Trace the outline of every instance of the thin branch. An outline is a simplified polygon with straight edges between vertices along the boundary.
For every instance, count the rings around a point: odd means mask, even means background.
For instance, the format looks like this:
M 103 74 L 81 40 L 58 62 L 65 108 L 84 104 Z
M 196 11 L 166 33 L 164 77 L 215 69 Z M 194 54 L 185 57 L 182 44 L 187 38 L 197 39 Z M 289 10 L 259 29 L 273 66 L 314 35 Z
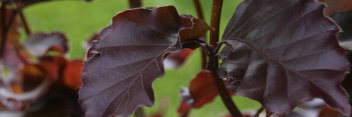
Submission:
M 19 12 L 21 22 L 22 22 L 24 28 L 27 35 L 31 35 L 31 31 L 28 23 L 24 14 L 23 15 L 23 11 L 22 8 Z
M 220 24 L 221 12 L 222 8 L 223 0 L 213 0 L 213 3 L 211 17 L 211 27 L 215 29 L 213 30 L 211 30 L 210 35 L 210 44 L 214 47 L 216 47 L 217 43 L 219 40 L 219 28 Z
M 198 18 L 199 18 L 204 20 L 204 16 L 202 8 L 200 1 L 201 0 L 193 0 L 197 14 Z
M 142 7 L 142 0 L 129 0 L 129 4 L 130 8 L 137 8 Z
M 223 102 L 233 117 L 243 117 L 243 116 L 236 105 L 235 104 L 232 100 L 231 96 L 224 84 L 223 80 L 220 78 L 219 77 L 217 70 L 217 68 L 213 67 L 216 65 L 214 64 L 210 66 L 213 68 L 208 69 L 211 71 L 213 78 L 218 90 L 218 92 Z M 211 56 L 210 57 L 210 62 L 214 63 L 214 58 L 217 59 L 217 57 Z
M 200 1 L 201 0 L 193 0 L 194 4 L 197 14 L 198 18 L 202 19 L 203 20 L 204 20 L 204 16 L 202 8 Z M 201 60 L 202 64 L 200 65 L 202 65 L 202 69 L 205 69 L 206 68 L 207 60 L 207 56 L 203 53 L 201 53 Z M 205 34 L 204 36 L 204 40 L 207 40 L 207 38 Z
M 208 65 L 208 69 L 211 71 L 213 78 L 218 90 L 218 92 L 223 102 L 233 117 L 243 117 L 242 113 L 239 110 L 235 104 L 232 100 L 231 96 L 226 87 L 223 81 L 219 76 L 218 71 L 219 63 L 219 59 L 217 55 L 217 51 L 213 49 L 211 54 L 209 57 Z M 223 1 L 224 0 L 213 0 L 212 12 L 211 17 L 211 26 L 216 30 L 212 30 L 210 33 L 210 43 L 212 46 L 212 48 L 218 48 L 219 44 L 218 45 L 219 39 L 219 26 L 220 22 L 221 12 Z

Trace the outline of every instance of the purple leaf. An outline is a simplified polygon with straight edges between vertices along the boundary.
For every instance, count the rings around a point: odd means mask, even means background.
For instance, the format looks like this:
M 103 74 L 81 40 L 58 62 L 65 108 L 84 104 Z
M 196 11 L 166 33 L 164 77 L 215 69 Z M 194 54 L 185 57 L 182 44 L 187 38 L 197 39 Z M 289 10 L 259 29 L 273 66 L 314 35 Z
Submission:
M 118 14 L 114 17 L 112 25 L 106 28 L 100 33 L 97 41 L 88 52 L 88 58 L 85 64 L 82 76 L 83 85 L 79 93 L 81 102 L 86 112 L 86 117 L 106 117 L 114 114 L 124 116 L 129 116 L 138 106 L 151 106 L 154 102 L 154 96 L 152 88 L 152 82 L 158 77 L 164 74 L 163 62 L 164 56 L 170 52 L 181 49 L 180 37 L 178 36 L 179 30 L 182 30 L 182 21 L 175 8 L 171 6 L 146 9 L 134 9 L 125 11 Z
M 261 102 L 268 111 L 280 115 L 291 110 L 298 105 L 315 98 L 322 98 L 326 103 L 342 112 L 346 114 L 351 114 L 351 109 L 345 92 L 341 87 L 341 83 L 348 68 L 348 62 L 345 58 L 343 49 L 339 46 L 335 35 L 338 30 L 336 25 L 322 14 L 324 6 L 312 0 L 246 0 L 238 6 L 237 10 L 232 18 L 225 31 L 224 38 L 224 42 L 228 44 L 221 53 L 223 60 L 220 70 L 222 77 L 235 81 L 233 90 L 236 95 L 245 96 Z

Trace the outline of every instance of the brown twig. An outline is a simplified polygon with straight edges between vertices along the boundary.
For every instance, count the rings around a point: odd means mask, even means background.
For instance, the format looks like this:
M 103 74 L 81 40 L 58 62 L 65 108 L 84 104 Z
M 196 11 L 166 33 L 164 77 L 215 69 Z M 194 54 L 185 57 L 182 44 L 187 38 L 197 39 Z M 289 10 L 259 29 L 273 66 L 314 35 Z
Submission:
M 219 40 L 219 28 L 220 24 L 221 12 L 222 8 L 223 0 L 213 0 L 213 3 L 211 17 L 211 27 L 215 29 L 213 30 L 211 30 L 210 35 L 210 44 L 214 47 L 216 47 L 217 43 Z
M 203 20 L 204 20 L 204 16 L 202 8 L 200 1 L 201 0 L 193 0 L 194 4 L 197 14 L 198 18 L 202 19 Z M 206 68 L 207 60 L 207 56 L 203 53 L 201 53 L 201 59 L 202 65 L 202 69 L 205 69 Z M 206 35 L 204 35 L 204 39 L 206 40 Z
M 233 117 L 243 117 L 241 113 L 235 104 L 232 100 L 231 96 L 226 87 L 222 79 L 220 78 L 219 77 L 216 66 L 218 66 L 215 59 L 219 59 L 218 58 L 214 56 L 217 56 L 213 54 L 213 55 L 209 57 L 209 62 L 214 64 L 208 65 L 208 68 L 211 72 L 215 83 L 217 87 L 218 92 L 222 100 L 226 107 Z
M 130 8 L 137 8 L 142 7 L 142 0 L 129 0 L 129 4 Z
M 199 18 L 204 20 L 204 16 L 202 8 L 200 1 L 201 0 L 193 0 L 197 14 L 198 18 Z
M 22 9 L 20 9 L 19 13 L 21 22 L 22 22 L 24 28 L 27 35 L 31 35 L 31 31 L 28 23 L 26 19 L 24 14 L 23 13 Z
M 243 117 L 242 113 L 239 110 L 235 104 L 232 100 L 231 96 L 226 87 L 223 81 L 219 76 L 218 72 L 219 62 L 217 54 L 217 49 L 213 49 L 209 58 L 208 64 L 208 68 L 211 72 L 215 83 L 217 87 L 218 92 L 223 102 L 233 117 Z M 221 45 L 218 44 L 219 40 L 219 26 L 220 22 L 221 12 L 223 1 L 224 0 L 213 0 L 212 12 L 211 17 L 211 26 L 215 29 L 210 32 L 210 43 L 212 47 L 213 48 L 217 48 Z

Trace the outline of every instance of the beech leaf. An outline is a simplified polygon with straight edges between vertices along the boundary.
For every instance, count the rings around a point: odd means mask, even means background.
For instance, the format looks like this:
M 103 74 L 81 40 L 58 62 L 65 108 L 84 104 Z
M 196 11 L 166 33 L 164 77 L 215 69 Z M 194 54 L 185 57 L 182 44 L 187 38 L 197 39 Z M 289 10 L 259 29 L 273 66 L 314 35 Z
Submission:
M 221 65 L 220 72 L 221 77 L 231 79 L 236 82 L 233 90 L 236 95 L 248 97 L 258 101 L 269 111 L 279 115 L 288 112 L 298 105 L 315 98 L 321 98 L 328 104 L 333 107 L 346 114 L 351 114 L 351 109 L 346 94 L 340 85 L 349 66 L 348 62 L 344 56 L 344 50 L 339 46 L 335 35 L 338 30 L 336 25 L 322 14 L 324 6 L 312 0 L 246 0 L 238 6 L 237 10 L 232 18 L 225 31 L 223 38 L 227 46 L 222 50 L 221 55 L 223 61 Z
M 97 41 L 88 52 L 88 57 L 86 61 L 82 75 L 82 81 L 83 85 L 79 93 L 81 102 L 86 113 L 86 117 L 104 117 L 112 115 L 127 116 L 131 114 L 137 107 L 144 106 L 151 106 L 154 102 L 154 96 L 152 88 L 152 82 L 158 77 L 162 76 L 164 72 L 163 64 L 163 60 L 166 54 L 181 49 L 180 38 L 182 38 L 178 36 L 179 30 L 182 30 L 182 21 L 176 10 L 173 6 L 164 6 L 166 7 L 150 8 L 146 9 L 140 8 L 128 10 L 117 14 L 113 19 L 112 25 L 106 28 L 100 33 Z
M 183 88 L 181 91 L 181 95 L 182 99 L 181 103 L 178 108 L 178 113 L 181 114 L 185 114 L 193 108 L 200 108 L 209 103 L 213 101 L 213 100 L 218 94 L 218 92 L 211 73 L 207 70 L 202 70 L 202 71 L 198 73 L 195 77 L 190 83 L 190 84 L 189 88 Z
M 191 82 L 189 88 L 191 96 L 194 100 L 192 107 L 197 108 L 199 108 L 206 104 L 211 102 L 218 94 L 216 86 L 212 77 L 212 75 L 209 71 L 205 70 L 204 70 L 197 74 L 197 75 Z

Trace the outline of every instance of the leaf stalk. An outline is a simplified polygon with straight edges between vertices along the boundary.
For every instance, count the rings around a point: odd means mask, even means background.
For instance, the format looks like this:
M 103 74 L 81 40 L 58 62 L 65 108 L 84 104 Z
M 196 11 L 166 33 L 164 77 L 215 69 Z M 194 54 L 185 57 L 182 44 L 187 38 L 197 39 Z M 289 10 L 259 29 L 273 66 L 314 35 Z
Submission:
M 31 35 L 31 31 L 29 25 L 25 16 L 22 9 L 21 9 L 19 13 L 20 19 L 23 25 L 25 31 L 27 35 Z
M 198 18 L 202 19 L 203 20 L 204 20 L 204 16 L 202 8 L 200 1 L 201 0 L 193 0 L 194 4 L 197 14 Z M 206 68 L 207 60 L 207 56 L 203 53 L 201 53 L 201 61 L 202 69 L 205 69 Z M 204 39 L 207 40 L 206 34 L 205 36 L 204 34 Z
M 233 117 L 243 117 L 242 113 L 239 110 L 235 104 L 232 100 L 231 96 L 226 87 L 223 81 L 219 76 L 218 71 L 219 63 L 219 59 L 217 55 L 217 49 L 213 49 L 210 56 L 209 57 L 208 66 L 208 70 L 212 71 L 211 72 L 215 83 L 219 94 L 223 102 Z M 213 0 L 213 3 L 211 17 L 211 25 L 214 30 L 211 30 L 210 35 L 210 43 L 212 47 L 213 48 L 218 48 L 219 44 L 218 45 L 219 39 L 219 32 L 221 13 L 222 8 L 223 0 Z

